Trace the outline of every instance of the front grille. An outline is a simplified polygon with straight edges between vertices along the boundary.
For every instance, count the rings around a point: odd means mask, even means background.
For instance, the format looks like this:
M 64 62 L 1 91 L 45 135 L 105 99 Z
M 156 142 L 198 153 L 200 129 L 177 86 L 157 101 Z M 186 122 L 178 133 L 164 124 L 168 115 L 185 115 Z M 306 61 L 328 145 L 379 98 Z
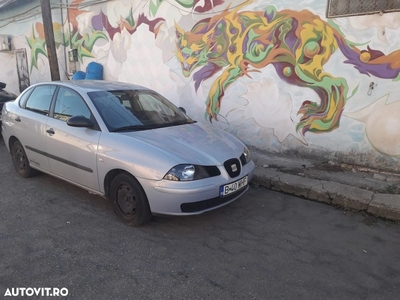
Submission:
M 226 170 L 231 178 L 234 178 L 240 175 L 241 171 L 241 165 L 238 159 L 235 158 L 227 160 L 224 164 L 224 166 Z
M 219 169 L 217 168 L 219 167 L 213 166 L 203 166 L 203 167 L 206 171 L 209 177 L 212 177 L 221 175 L 221 173 Z
M 199 166 L 195 165 L 195 180 L 201 179 L 218 176 L 222 174 L 221 173 L 217 166 Z

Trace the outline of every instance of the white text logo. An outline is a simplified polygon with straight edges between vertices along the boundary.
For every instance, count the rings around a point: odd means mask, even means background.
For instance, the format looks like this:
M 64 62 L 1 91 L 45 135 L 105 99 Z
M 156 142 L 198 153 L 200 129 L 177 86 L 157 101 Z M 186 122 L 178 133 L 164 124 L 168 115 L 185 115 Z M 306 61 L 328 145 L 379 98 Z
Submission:
M 21 287 L 17 287 L 15 288 L 7 288 L 7 289 L 4 295 L 5 296 L 13 297 L 18 296 L 26 296 L 30 297 L 35 296 L 49 297 L 58 296 L 62 296 L 64 297 L 68 295 L 68 289 L 66 288 L 57 288 L 43 287 L 37 288 L 27 287 L 29 288 Z

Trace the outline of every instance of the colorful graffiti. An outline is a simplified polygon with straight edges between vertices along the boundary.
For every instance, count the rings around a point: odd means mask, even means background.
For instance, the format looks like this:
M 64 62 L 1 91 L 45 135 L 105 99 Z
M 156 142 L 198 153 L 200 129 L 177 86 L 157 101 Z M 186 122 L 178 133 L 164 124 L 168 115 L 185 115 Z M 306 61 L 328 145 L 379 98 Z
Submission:
M 96 30 L 96 28 L 92 29 L 90 34 L 86 32 L 81 34 L 78 27 L 79 25 L 78 16 L 88 11 L 83 10 L 74 7 L 84 0 L 76 0 L 71 3 L 72 7 L 68 11 L 68 15 L 71 31 L 67 34 L 66 38 L 69 42 L 72 49 L 77 49 L 78 57 L 82 62 L 83 57 L 87 57 L 92 58 L 92 50 L 97 40 L 102 39 L 108 41 L 108 37 L 100 30 Z
M 57 48 L 61 45 L 68 46 L 72 49 L 77 49 L 78 57 L 81 63 L 84 57 L 93 58 L 92 51 L 95 43 L 100 39 L 108 41 L 109 37 L 113 41 L 115 34 L 126 30 L 131 36 L 141 24 L 145 24 L 149 25 L 149 30 L 157 35 L 158 29 L 160 25 L 164 20 L 163 18 L 156 18 L 150 19 L 142 12 L 135 15 L 133 7 L 128 10 L 125 15 L 121 15 L 117 27 L 112 26 L 107 15 L 101 10 L 99 14 L 95 15 L 91 18 L 91 32 L 82 33 L 79 29 L 79 17 L 83 14 L 91 12 L 85 9 L 79 8 L 86 0 L 73 0 L 69 6 L 68 11 L 68 19 L 64 25 L 57 22 L 53 22 L 53 26 L 55 37 L 55 43 Z M 30 72 L 34 68 L 38 68 L 37 62 L 40 54 L 47 56 L 46 46 L 43 25 L 41 22 L 37 22 L 33 28 L 30 37 L 26 38 L 28 45 L 31 50 L 30 62 L 31 60 Z M 204 1 L 196 0 L 176 0 L 177 5 L 186 8 L 191 8 L 195 12 L 201 13 L 209 11 L 215 7 L 222 4 L 224 0 L 208 0 Z M 157 1 L 151 1 L 148 8 L 148 15 L 155 17 L 160 7 L 165 1 L 159 0 Z M 139 3 L 144 1 L 138 1 Z
M 215 7 L 220 5 L 225 2 L 223 1 L 225 0 L 176 0 L 176 3 L 185 8 L 189 8 L 194 10 L 192 12 L 203 13 L 207 12 L 211 10 Z M 155 0 L 157 1 L 150 1 L 150 5 L 149 9 L 152 16 L 155 16 L 158 10 L 163 3 L 168 1 L 159 0 Z
M 34 30 L 34 28 L 32 25 L 32 29 L 31 34 L 29 38 L 27 37 L 26 39 L 29 47 L 31 51 L 30 58 L 31 63 L 30 70 L 31 73 L 33 68 L 37 68 L 38 56 L 41 54 L 47 57 L 46 44 L 44 33 L 39 31 L 39 35 L 37 37 Z
M 186 77 L 191 76 L 194 70 L 200 68 L 193 76 L 196 91 L 202 82 L 222 70 L 222 74 L 213 82 L 206 101 L 206 116 L 210 121 L 217 120 L 226 89 L 241 76 L 251 77 L 250 72 L 257 72 L 268 65 L 273 65 L 280 78 L 287 83 L 312 89 L 320 99 L 320 104 L 306 99 L 298 111 L 301 117 L 296 129 L 303 134 L 310 132 L 318 133 L 329 132 L 339 127 L 341 115 L 347 100 L 357 92 L 357 87 L 350 93 L 346 79 L 333 76 L 324 70 L 324 66 L 338 48 L 347 59 L 345 63 L 353 65 L 360 73 L 387 79 L 400 79 L 400 50 L 394 51 L 388 55 L 370 48 L 361 51 L 357 45 L 347 40 L 335 24 L 326 22 L 308 10 L 298 11 L 287 10 L 277 11 L 274 6 L 268 6 L 265 11 L 239 11 L 242 5 L 232 10 L 226 10 L 218 15 L 200 21 L 187 33 L 175 23 L 177 38 L 177 57 L 181 65 L 183 73 Z
M 92 24 L 93 28 L 100 31 L 102 30 L 106 31 L 109 35 L 112 41 L 116 33 L 120 33 L 124 30 L 127 30 L 128 33 L 132 35 L 137 29 L 141 24 L 145 24 L 149 25 L 150 32 L 157 33 L 159 23 L 164 20 L 160 18 L 153 20 L 149 20 L 144 14 L 140 14 L 136 22 L 131 8 L 130 10 L 127 16 L 121 18 L 119 26 L 115 28 L 109 22 L 107 15 L 102 12 L 98 15 L 94 16 L 92 19 Z
M 77 20 L 78 16 L 87 11 L 74 8 L 77 5 L 84 0 L 76 0 L 71 3 L 72 7 L 69 12 L 69 18 L 71 27 L 70 31 L 64 30 L 63 25 L 57 22 L 53 22 L 53 28 L 56 48 L 59 48 L 60 45 L 65 46 L 69 46 L 73 49 L 77 49 L 78 57 L 82 62 L 83 57 L 93 57 L 92 52 L 93 47 L 97 40 L 102 39 L 108 40 L 107 36 L 102 32 L 94 29 L 91 34 L 87 33 L 81 34 L 78 29 L 78 22 Z M 40 22 L 36 22 L 35 27 L 32 26 L 31 36 L 26 38 L 29 47 L 31 51 L 30 61 L 31 61 L 30 71 L 31 73 L 33 68 L 38 68 L 37 63 L 39 55 L 41 54 L 47 57 L 46 45 L 43 24 Z

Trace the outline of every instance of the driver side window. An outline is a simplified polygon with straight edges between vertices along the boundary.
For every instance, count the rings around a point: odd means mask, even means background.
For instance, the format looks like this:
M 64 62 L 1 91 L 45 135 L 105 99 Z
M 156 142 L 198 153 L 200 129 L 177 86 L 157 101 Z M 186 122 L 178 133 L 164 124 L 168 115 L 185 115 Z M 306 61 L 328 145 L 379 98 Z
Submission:
M 89 109 L 84 101 L 80 95 L 74 91 L 70 89 L 64 87 L 60 87 L 56 100 L 54 112 L 54 118 L 66 122 L 70 117 L 74 116 L 81 115 L 88 119 L 92 117 Z

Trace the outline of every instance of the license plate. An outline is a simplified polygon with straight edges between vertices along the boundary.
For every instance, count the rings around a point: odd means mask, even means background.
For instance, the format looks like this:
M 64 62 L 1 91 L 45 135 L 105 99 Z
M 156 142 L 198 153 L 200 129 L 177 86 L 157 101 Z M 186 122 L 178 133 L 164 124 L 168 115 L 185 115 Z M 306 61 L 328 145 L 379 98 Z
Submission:
M 237 181 L 220 187 L 220 197 L 224 197 L 241 189 L 242 189 L 247 186 L 248 180 L 248 176 L 246 176 Z

